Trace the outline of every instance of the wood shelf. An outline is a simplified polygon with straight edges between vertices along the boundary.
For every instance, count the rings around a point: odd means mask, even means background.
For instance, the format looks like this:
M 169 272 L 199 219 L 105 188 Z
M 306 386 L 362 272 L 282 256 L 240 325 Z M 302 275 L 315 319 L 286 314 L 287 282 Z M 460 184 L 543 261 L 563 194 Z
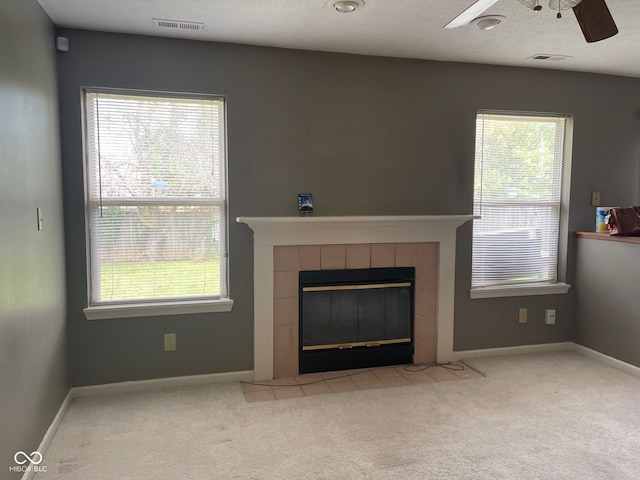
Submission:
M 575 232 L 576 237 L 581 238 L 609 241 L 640 244 L 640 237 L 622 236 L 612 236 L 607 233 L 587 232 Z

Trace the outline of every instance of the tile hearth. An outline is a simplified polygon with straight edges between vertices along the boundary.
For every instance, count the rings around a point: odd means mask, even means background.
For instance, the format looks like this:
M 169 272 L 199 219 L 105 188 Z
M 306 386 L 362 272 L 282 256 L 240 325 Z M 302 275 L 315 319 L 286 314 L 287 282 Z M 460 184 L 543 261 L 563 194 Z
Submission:
M 407 365 L 307 374 L 294 377 L 277 379 L 263 382 L 242 382 L 243 391 L 247 402 L 252 403 L 326 394 L 338 393 L 350 391 L 406 386 L 447 381 L 455 381 L 478 378 L 483 378 L 482 374 L 462 362 L 458 361 L 450 364 L 447 368 L 443 366 L 431 366 Z

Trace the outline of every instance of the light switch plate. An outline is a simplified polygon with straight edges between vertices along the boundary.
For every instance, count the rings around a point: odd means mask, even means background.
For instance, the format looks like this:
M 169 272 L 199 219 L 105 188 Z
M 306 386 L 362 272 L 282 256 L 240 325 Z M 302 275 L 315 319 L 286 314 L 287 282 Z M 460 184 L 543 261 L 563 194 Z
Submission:
M 43 229 L 43 210 L 41 207 L 37 207 L 37 227 L 38 231 L 44 230 Z
M 522 324 L 527 323 L 528 319 L 528 310 L 525 308 L 520 308 L 519 311 L 519 323 Z

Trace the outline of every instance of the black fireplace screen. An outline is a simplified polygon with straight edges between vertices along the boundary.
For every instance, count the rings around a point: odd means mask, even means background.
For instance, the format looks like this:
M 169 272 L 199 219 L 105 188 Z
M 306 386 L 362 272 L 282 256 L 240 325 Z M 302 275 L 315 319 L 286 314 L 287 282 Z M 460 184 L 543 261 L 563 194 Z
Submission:
M 413 352 L 413 292 L 415 272 L 414 267 L 325 271 L 300 271 L 300 373 L 405 363 L 411 363 Z

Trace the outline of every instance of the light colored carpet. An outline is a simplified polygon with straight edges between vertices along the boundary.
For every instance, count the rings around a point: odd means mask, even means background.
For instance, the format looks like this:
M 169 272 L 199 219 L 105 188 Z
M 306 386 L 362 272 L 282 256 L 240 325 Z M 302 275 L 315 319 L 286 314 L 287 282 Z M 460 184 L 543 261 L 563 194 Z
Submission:
M 72 403 L 41 465 L 46 465 L 48 472 L 37 476 L 37 480 L 136 479 L 422 479 L 455 480 L 601 479 L 623 480 L 640 478 L 640 380 L 573 352 L 555 353 L 483 358 L 468 362 L 487 374 L 486 378 L 341 393 L 261 403 L 246 403 L 239 383 L 77 399 Z

